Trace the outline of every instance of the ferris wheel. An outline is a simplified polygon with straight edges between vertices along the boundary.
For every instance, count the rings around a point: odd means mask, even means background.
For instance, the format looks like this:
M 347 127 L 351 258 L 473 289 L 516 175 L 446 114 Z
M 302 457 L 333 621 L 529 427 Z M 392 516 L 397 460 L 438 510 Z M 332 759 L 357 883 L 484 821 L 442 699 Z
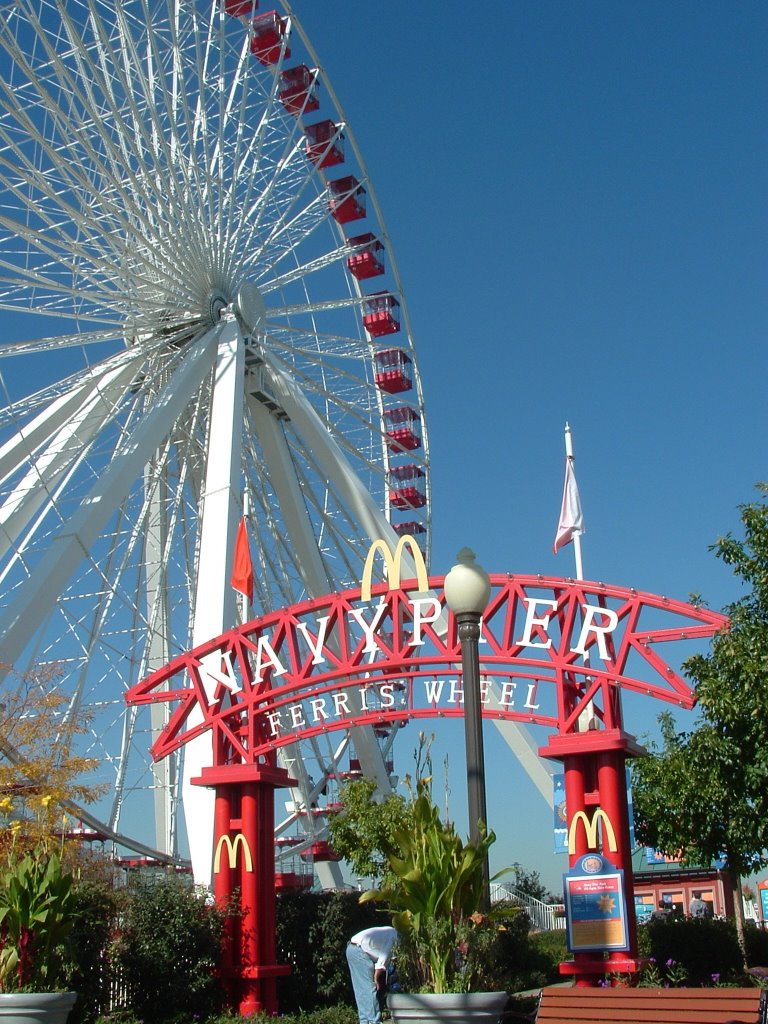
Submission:
M 181 791 L 204 751 L 188 754 L 190 763 L 152 765 L 148 748 L 164 723 L 162 709 L 125 709 L 123 690 L 177 654 L 265 611 L 355 584 L 372 538 L 413 534 L 428 557 L 430 522 L 429 454 L 421 384 L 401 282 L 368 172 L 336 97 L 290 4 L 260 12 L 257 0 L 18 0 L 0 10 L 0 303 L 4 323 L 0 353 L 0 664 L 20 671 L 55 666 L 54 685 L 67 698 L 62 713 L 88 721 L 80 752 L 96 759 L 109 795 L 82 817 L 92 827 L 140 852 L 179 855 Z M 317 833 L 323 795 L 351 756 L 363 771 L 387 781 L 392 738 L 361 731 L 330 748 L 318 742 L 286 754 L 298 783 L 279 830 L 301 824 L 309 842 Z M 253 604 L 239 611 L 229 580 L 237 525 L 245 514 L 256 576 Z

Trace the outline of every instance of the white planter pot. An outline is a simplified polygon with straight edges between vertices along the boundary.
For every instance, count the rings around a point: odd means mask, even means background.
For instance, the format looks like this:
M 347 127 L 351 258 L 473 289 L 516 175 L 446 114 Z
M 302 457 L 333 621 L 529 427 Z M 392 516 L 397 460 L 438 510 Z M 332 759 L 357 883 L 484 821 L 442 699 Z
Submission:
M 444 994 L 422 993 L 418 994 L 404 993 L 390 993 L 387 998 L 387 1003 L 395 1024 L 496 1024 L 505 1008 L 508 1000 L 507 992 L 482 992 L 478 993 L 456 993 Z
M 68 1016 L 76 1001 L 77 992 L 31 993 L 0 993 L 0 1024 L 65 1024 Z

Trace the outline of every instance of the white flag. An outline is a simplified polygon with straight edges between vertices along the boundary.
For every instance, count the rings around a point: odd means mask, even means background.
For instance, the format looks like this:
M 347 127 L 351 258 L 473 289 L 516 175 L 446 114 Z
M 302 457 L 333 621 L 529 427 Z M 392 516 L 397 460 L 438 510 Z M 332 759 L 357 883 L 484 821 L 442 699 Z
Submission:
M 565 478 L 561 511 L 553 549 L 556 554 L 560 549 L 572 541 L 576 534 L 582 535 L 585 531 L 583 515 L 576 481 L 571 460 L 566 458 Z

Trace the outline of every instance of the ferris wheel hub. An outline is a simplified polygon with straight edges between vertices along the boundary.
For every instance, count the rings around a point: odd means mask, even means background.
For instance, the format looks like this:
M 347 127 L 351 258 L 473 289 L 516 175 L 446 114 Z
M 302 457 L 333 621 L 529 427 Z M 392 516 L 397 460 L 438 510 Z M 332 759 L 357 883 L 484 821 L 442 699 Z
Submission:
M 209 319 L 212 325 L 218 323 L 225 308 L 230 304 L 226 298 L 221 293 L 214 293 L 209 297 L 208 313 Z

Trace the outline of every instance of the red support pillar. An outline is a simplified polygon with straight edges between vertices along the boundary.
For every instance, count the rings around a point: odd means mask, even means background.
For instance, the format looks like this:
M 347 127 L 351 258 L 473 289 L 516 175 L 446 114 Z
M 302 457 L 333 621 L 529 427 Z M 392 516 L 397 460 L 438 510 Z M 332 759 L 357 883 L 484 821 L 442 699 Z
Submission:
M 564 780 L 567 820 L 567 839 L 569 847 L 568 862 L 570 867 L 589 851 L 586 829 L 573 830 L 571 825 L 578 812 L 586 813 L 588 806 L 588 794 L 594 796 L 593 767 L 592 758 L 572 755 L 563 758 Z M 575 986 L 590 986 L 594 983 L 589 967 L 594 958 L 592 953 L 575 952 L 574 956 Z
M 228 921 L 225 933 L 221 972 L 230 1005 L 245 1016 L 257 1013 L 277 1015 L 276 977 L 290 973 L 290 966 L 277 964 L 275 937 L 276 903 L 274 861 L 274 789 L 296 784 L 286 771 L 266 764 L 254 765 L 235 764 L 205 769 L 195 783 L 215 787 L 214 893 L 219 906 L 230 905 L 235 889 L 240 891 L 239 906 Z
M 600 805 L 616 829 L 618 849 L 614 855 L 607 855 L 617 868 L 623 870 L 626 905 L 627 926 L 629 934 L 630 944 L 626 954 L 611 952 L 607 958 L 612 965 L 611 970 L 620 972 L 625 969 L 621 966 L 627 958 L 636 958 L 638 952 L 636 919 L 634 901 L 634 885 L 631 853 L 629 811 L 627 797 L 626 770 L 626 754 L 622 751 L 606 751 L 596 757 L 596 765 Z
M 221 910 L 231 908 L 233 894 L 240 881 L 235 882 L 235 867 L 230 865 L 229 850 L 219 850 L 219 841 L 222 836 L 231 837 L 233 820 L 240 814 L 233 802 L 237 796 L 236 787 L 219 785 L 215 792 L 214 825 L 214 848 L 217 861 L 214 865 L 213 883 L 214 897 L 217 905 Z M 238 995 L 232 986 L 233 970 L 237 961 L 237 950 L 239 943 L 239 919 L 234 916 L 228 916 L 225 923 L 220 964 L 221 975 L 228 1005 L 233 1005 Z
M 607 973 L 633 974 L 643 966 L 637 957 L 637 939 L 626 777 L 626 758 L 645 753 L 633 737 L 619 729 L 594 729 L 579 733 L 561 734 L 551 737 L 548 746 L 540 749 L 541 756 L 562 761 L 564 770 L 569 854 L 569 866 L 573 866 L 586 854 L 592 851 L 600 852 L 614 867 L 623 870 L 628 942 L 626 951 L 607 951 L 603 955 L 593 952 L 574 952 L 573 960 L 560 964 L 560 973 L 573 976 L 576 986 L 595 986 Z M 596 826 L 590 831 L 582 819 L 594 822 L 598 809 L 604 813 L 601 844 Z

